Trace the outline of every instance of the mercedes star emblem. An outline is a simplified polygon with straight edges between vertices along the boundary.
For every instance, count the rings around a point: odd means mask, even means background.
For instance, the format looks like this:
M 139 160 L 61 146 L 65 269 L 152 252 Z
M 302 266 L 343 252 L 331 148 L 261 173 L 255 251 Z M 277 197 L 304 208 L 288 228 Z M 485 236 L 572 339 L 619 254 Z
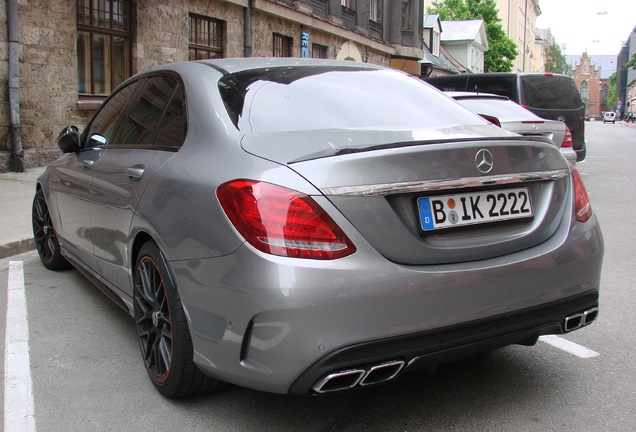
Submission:
M 475 159 L 475 163 L 477 168 L 480 172 L 484 174 L 488 173 L 492 170 L 494 163 L 494 159 L 492 154 L 489 150 L 485 149 L 480 149 L 476 154 Z

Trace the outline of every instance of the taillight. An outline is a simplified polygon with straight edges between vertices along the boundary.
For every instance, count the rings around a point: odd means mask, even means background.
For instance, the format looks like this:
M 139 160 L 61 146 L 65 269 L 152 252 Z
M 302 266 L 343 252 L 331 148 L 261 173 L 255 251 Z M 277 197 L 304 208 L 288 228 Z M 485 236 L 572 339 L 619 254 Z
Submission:
M 355 252 L 355 247 L 333 220 L 312 198 L 299 192 L 271 184 L 250 180 L 235 180 L 223 184 L 217 190 L 217 196 L 228 218 L 244 239 L 257 249 L 263 252 L 281 256 L 325 260 L 345 257 Z
M 566 125 L 565 127 L 565 135 L 563 141 L 561 145 L 562 148 L 568 147 L 572 147 L 573 142 L 572 141 L 572 135 L 570 130 Z
M 576 220 L 580 222 L 586 222 L 592 215 L 592 210 L 586 190 L 582 180 L 578 171 L 573 167 L 573 176 L 575 199 L 575 210 Z

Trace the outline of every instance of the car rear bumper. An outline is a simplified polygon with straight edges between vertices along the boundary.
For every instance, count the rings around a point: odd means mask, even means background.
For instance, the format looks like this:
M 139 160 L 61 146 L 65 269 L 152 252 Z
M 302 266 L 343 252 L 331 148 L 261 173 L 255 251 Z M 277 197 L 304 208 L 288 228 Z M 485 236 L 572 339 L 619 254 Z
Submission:
M 321 389 L 318 384 L 331 374 L 358 369 L 355 379 L 378 365 L 380 370 L 368 383 L 417 366 L 432 368 L 438 363 L 514 343 L 532 344 L 539 335 L 562 333 L 565 316 L 596 308 L 603 252 L 602 237 L 594 217 L 588 223 L 575 225 L 566 239 L 556 237 L 534 248 L 503 257 L 459 265 L 403 266 L 392 263 L 363 247 L 354 255 L 334 261 L 318 261 L 276 257 L 263 254 L 245 245 L 229 256 L 199 260 L 170 262 L 189 321 L 197 364 L 207 374 L 228 382 L 268 392 L 309 394 Z
M 598 291 L 590 292 L 559 301 L 485 320 L 393 338 L 348 346 L 327 355 L 306 370 L 294 383 L 290 389 L 290 393 L 299 394 L 326 393 L 390 381 L 400 373 L 412 370 L 423 370 L 433 373 L 440 364 L 463 358 L 488 354 L 495 349 L 513 344 L 534 345 L 540 336 L 548 334 L 561 334 L 566 332 L 566 320 L 580 314 L 586 314 L 587 319 L 581 321 L 577 328 L 591 324 L 596 318 L 598 311 Z

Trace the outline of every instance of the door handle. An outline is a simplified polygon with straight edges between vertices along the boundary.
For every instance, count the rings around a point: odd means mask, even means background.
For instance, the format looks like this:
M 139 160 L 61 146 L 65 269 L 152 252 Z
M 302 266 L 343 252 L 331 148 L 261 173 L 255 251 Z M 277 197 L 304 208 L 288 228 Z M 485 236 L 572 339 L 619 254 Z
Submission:
M 134 167 L 129 167 L 131 168 L 127 168 L 126 172 L 128 176 L 132 179 L 136 179 L 137 180 L 141 179 L 145 171 L 144 168 Z

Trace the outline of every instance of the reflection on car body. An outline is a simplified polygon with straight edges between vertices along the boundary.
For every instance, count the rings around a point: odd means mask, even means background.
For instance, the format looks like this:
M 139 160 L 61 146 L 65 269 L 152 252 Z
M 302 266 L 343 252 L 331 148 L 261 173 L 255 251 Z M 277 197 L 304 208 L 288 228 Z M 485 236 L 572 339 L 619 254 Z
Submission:
M 227 59 L 169 64 L 140 73 L 122 84 L 103 104 L 83 131 L 66 127 L 57 142 L 66 155 L 50 165 L 38 181 L 33 207 L 34 239 L 43 264 L 52 270 L 74 265 L 134 317 L 145 369 L 156 388 L 167 397 L 183 397 L 213 390 L 225 382 L 276 393 L 319 394 L 384 383 L 417 368 L 433 369 L 444 362 L 485 353 L 508 344 L 534 345 L 540 335 L 565 333 L 592 323 L 597 313 L 603 246 L 601 232 L 580 177 L 553 144 L 540 137 L 524 137 L 496 127 L 418 79 L 384 67 L 360 63 L 302 59 Z M 475 223 L 425 227 L 417 203 L 424 197 L 464 216 L 456 206 L 474 200 Z M 509 219 L 505 213 L 524 210 L 522 217 Z M 494 210 L 476 202 L 495 200 Z M 527 198 L 523 206 L 508 203 Z M 90 140 L 97 133 L 105 142 Z

